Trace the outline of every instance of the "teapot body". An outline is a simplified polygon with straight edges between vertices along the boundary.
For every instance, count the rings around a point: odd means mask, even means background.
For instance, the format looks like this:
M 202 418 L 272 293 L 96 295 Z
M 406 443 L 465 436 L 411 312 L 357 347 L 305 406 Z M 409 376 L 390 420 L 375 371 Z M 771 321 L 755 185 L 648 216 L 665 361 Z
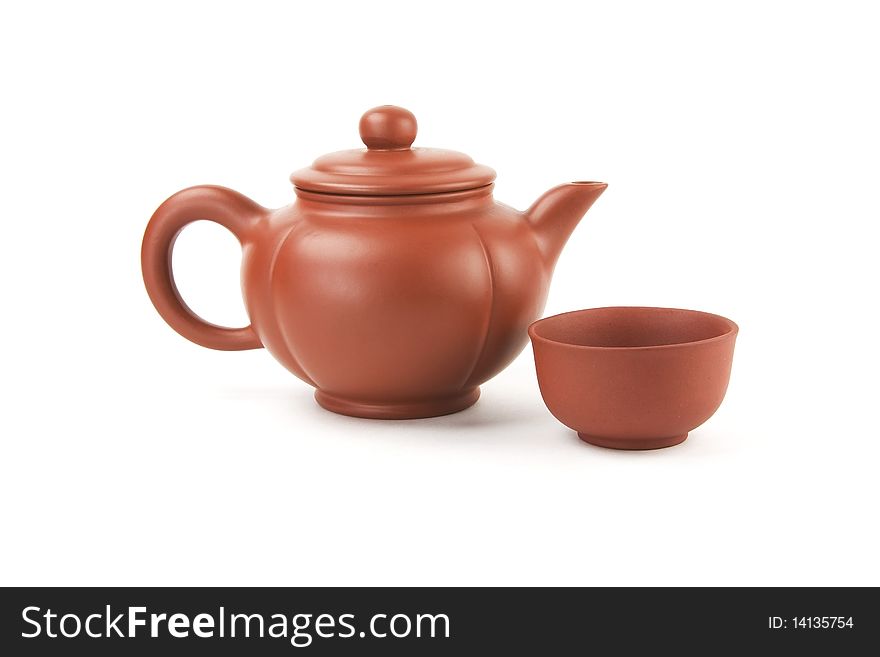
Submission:
M 296 203 L 264 215 L 244 242 L 242 284 L 247 309 L 259 341 L 289 370 L 317 388 L 316 400 L 327 409 L 355 416 L 390 418 L 426 417 L 459 411 L 477 401 L 479 385 L 498 373 L 516 357 L 527 341 L 527 328 L 543 311 L 551 275 L 524 215 L 493 200 L 491 186 L 454 194 L 387 197 L 343 197 L 298 190 Z

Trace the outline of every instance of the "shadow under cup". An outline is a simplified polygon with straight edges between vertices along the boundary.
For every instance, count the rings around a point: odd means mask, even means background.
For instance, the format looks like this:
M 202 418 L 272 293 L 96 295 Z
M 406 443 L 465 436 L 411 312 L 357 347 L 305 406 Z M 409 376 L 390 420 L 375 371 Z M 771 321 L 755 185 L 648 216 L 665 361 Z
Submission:
M 529 327 L 541 394 L 550 412 L 562 423 L 577 432 L 581 439 L 595 445 L 620 449 L 654 449 L 679 444 L 687 438 L 688 433 L 709 419 L 721 404 L 727 389 L 738 328 L 734 322 L 718 315 L 692 310 L 642 307 L 609 307 L 570 312 L 537 321 Z

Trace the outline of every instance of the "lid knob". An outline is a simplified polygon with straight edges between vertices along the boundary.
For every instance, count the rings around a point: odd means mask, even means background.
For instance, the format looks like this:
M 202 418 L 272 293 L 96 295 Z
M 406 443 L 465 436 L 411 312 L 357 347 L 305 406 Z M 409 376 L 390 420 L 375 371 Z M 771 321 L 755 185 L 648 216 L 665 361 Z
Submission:
M 405 108 L 389 105 L 384 105 L 369 110 L 362 116 L 359 126 L 360 135 L 364 144 L 371 150 L 404 150 L 409 148 L 415 139 L 417 132 L 417 124 L 415 116 Z

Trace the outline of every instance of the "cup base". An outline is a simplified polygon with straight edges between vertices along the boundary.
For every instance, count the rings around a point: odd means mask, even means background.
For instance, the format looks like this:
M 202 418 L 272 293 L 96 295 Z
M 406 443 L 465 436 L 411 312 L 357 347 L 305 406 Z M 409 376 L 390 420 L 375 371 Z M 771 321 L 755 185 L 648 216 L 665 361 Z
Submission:
M 318 404 L 325 409 L 339 414 L 356 417 L 374 419 L 414 419 L 434 417 L 455 413 L 463 410 L 473 405 L 478 399 L 480 395 L 480 390 L 478 386 L 453 397 L 410 402 L 392 403 L 369 403 L 351 400 L 331 395 L 320 390 L 316 390 L 315 397 Z
M 578 433 L 578 437 L 583 441 L 592 445 L 606 448 L 622 450 L 649 450 L 665 448 L 677 445 L 685 441 L 688 436 L 687 433 L 672 437 L 658 438 L 640 438 L 636 439 L 628 438 L 614 438 L 593 436 L 581 433 Z

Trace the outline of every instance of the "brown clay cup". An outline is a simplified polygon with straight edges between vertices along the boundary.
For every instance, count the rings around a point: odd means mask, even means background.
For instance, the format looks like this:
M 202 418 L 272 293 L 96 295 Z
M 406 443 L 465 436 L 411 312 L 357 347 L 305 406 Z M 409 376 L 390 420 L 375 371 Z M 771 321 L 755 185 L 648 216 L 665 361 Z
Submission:
M 719 407 L 727 390 L 738 326 L 722 316 L 691 310 L 643 307 L 608 307 L 569 312 L 537 321 L 529 327 L 541 394 L 550 412 L 562 423 L 577 432 L 581 439 L 593 445 L 618 449 L 639 450 L 669 447 L 683 442 L 691 431 L 709 419 Z

